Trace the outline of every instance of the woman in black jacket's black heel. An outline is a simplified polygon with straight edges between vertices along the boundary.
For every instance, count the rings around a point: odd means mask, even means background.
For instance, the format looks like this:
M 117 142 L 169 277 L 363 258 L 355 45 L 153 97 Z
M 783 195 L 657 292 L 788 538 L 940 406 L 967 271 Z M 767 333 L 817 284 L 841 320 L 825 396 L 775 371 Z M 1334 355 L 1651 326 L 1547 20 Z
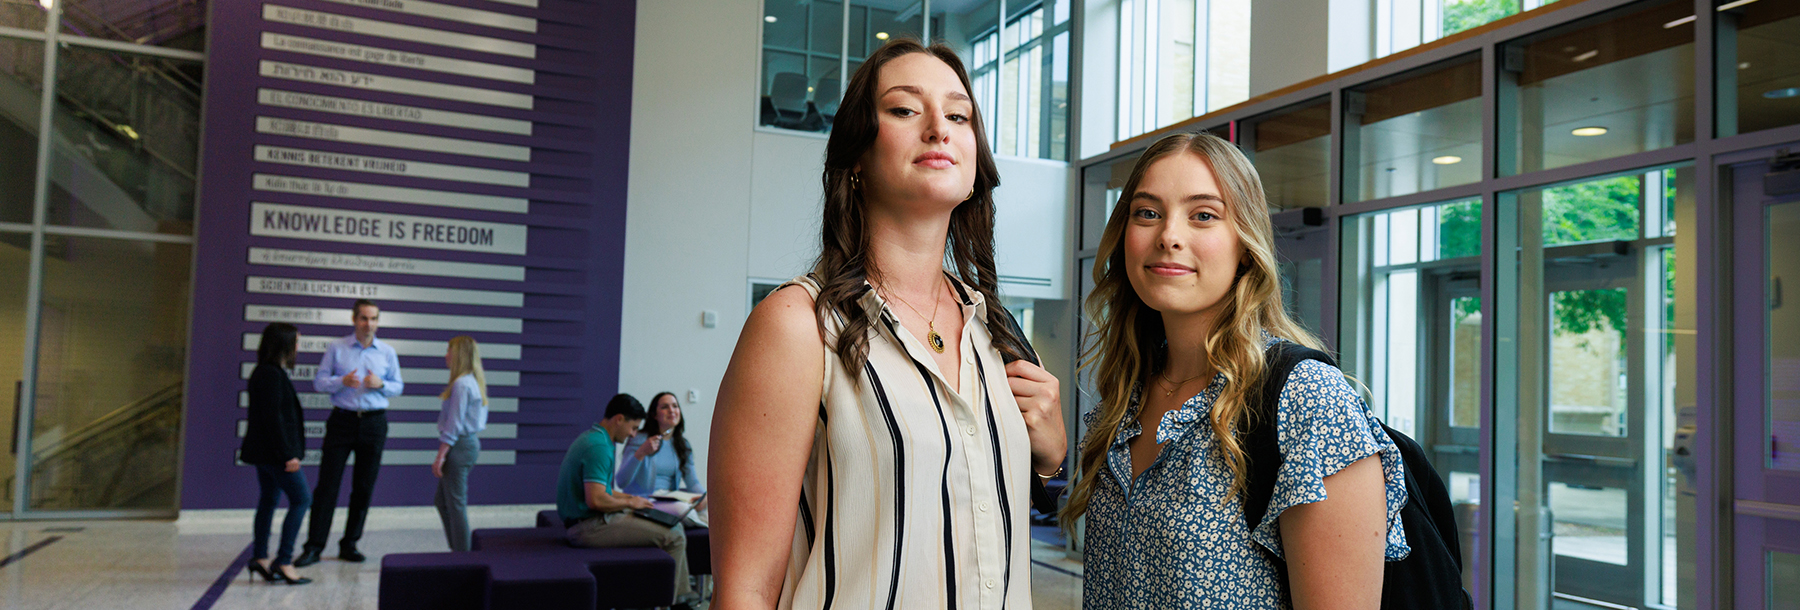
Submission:
M 308 584 L 312 579 L 299 577 L 291 565 L 295 540 L 311 500 L 308 483 L 299 466 L 304 452 L 302 408 L 286 369 L 294 365 L 299 335 L 296 326 L 277 322 L 265 326 L 258 351 L 258 362 L 248 382 L 247 428 L 240 450 L 240 460 L 255 467 L 260 489 L 260 496 L 254 519 L 253 559 L 248 566 L 251 572 L 268 580 L 297 584 Z M 289 507 L 283 526 L 279 549 L 272 563 L 268 562 L 268 537 L 278 496 L 287 495 Z

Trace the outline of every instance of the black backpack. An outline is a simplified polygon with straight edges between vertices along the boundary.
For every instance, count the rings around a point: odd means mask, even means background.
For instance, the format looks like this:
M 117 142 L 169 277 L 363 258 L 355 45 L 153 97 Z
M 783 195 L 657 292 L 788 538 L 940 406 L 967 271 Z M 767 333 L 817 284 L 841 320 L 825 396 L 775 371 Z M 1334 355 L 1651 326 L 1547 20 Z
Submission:
M 1462 586 L 1461 544 L 1448 493 L 1416 441 L 1382 424 L 1383 429 L 1399 448 L 1404 464 L 1407 500 L 1400 513 L 1410 553 L 1404 560 L 1384 563 L 1384 584 L 1381 603 L 1382 610 L 1417 609 L 1473 609 L 1472 601 Z M 1304 360 L 1318 360 L 1336 367 L 1335 361 L 1325 353 L 1282 340 L 1266 351 L 1267 375 L 1245 440 L 1249 463 L 1244 509 L 1247 526 L 1252 529 L 1261 522 L 1270 502 L 1282 460 L 1276 428 L 1279 397 L 1291 370 Z M 1286 563 L 1271 554 L 1285 589 L 1287 578 Z

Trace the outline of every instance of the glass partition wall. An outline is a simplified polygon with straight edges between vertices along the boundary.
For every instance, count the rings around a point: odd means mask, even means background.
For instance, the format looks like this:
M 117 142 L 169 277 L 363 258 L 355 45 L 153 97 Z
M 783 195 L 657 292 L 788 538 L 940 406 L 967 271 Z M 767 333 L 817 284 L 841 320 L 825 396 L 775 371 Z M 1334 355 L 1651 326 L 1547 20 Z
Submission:
M 0 429 L 10 450 L 0 455 L 0 519 L 169 515 L 176 510 L 198 153 L 205 3 L 182 3 L 150 20 L 106 2 L 66 0 L 58 2 L 0 2 L 0 189 L 0 364 Z
M 1231 139 L 1254 161 L 1268 193 L 1289 300 L 1321 311 L 1319 329 L 1387 424 L 1419 440 L 1450 492 L 1464 553 L 1464 578 L 1482 609 L 1792 608 L 1800 545 L 1800 475 L 1794 390 L 1783 289 L 1800 195 L 1800 3 L 1772 0 L 1585 0 L 1547 4 L 1545 8 L 1120 143 L 1107 153 L 1081 161 L 1083 251 L 1072 262 L 1088 274 L 1093 244 L 1115 192 L 1107 188 L 1156 137 L 1177 131 L 1206 131 Z

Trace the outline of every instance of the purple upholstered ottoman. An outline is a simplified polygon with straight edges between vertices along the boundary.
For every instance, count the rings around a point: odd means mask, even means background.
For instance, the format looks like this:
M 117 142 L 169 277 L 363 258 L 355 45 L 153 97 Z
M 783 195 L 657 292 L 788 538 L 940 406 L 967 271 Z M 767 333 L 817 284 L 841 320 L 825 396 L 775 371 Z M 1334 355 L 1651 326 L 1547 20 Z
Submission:
M 697 576 L 704 575 L 712 575 L 709 528 L 687 528 L 686 532 L 688 565 L 690 573 Z
M 674 561 L 668 553 L 653 547 L 575 548 L 566 546 L 549 553 L 564 555 L 586 564 L 596 583 L 597 608 L 636 608 L 670 606 L 673 602 L 674 578 Z
M 471 551 L 519 550 L 545 548 L 569 548 L 566 539 L 566 531 L 559 527 L 540 527 L 536 528 L 487 528 L 474 530 L 471 534 Z
M 596 581 L 588 565 L 559 553 L 519 552 L 483 552 L 490 566 L 491 584 L 488 607 L 492 610 L 591 610 L 601 607 L 597 602 Z
M 379 580 L 378 605 L 379 610 L 481 610 L 487 607 L 489 578 L 487 563 L 472 553 L 413 553 L 409 554 L 386 554 L 382 560 Z

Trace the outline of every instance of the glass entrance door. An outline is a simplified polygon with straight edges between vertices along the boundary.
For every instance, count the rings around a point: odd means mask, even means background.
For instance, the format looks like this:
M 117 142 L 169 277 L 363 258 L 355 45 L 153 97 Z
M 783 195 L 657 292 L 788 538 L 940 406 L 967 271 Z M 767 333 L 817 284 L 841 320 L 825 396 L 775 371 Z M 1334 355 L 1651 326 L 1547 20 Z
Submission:
M 1752 162 L 1724 168 L 1732 199 L 1734 235 L 1734 365 L 1734 579 L 1736 608 L 1753 609 L 1800 609 L 1800 239 L 1800 159 L 1800 155 L 1784 155 L 1772 151 L 1773 160 Z
M 1694 170 L 1688 166 L 1649 169 L 1500 194 L 1502 223 L 1497 250 L 1518 253 L 1498 285 L 1500 304 L 1511 310 L 1497 327 L 1497 341 L 1516 345 L 1516 368 L 1501 366 L 1496 378 L 1497 409 L 1517 408 L 1506 426 L 1512 433 L 1497 438 L 1497 452 L 1514 451 L 1515 468 L 1507 494 L 1516 500 L 1508 565 L 1496 566 L 1497 582 L 1511 584 L 1512 607 L 1523 609 L 1689 607 L 1683 603 L 1682 559 L 1692 560 L 1692 545 L 1682 545 L 1679 532 L 1692 530 L 1693 496 L 1679 494 L 1674 432 L 1683 407 L 1694 406 L 1693 235 L 1677 228 L 1694 226 Z

